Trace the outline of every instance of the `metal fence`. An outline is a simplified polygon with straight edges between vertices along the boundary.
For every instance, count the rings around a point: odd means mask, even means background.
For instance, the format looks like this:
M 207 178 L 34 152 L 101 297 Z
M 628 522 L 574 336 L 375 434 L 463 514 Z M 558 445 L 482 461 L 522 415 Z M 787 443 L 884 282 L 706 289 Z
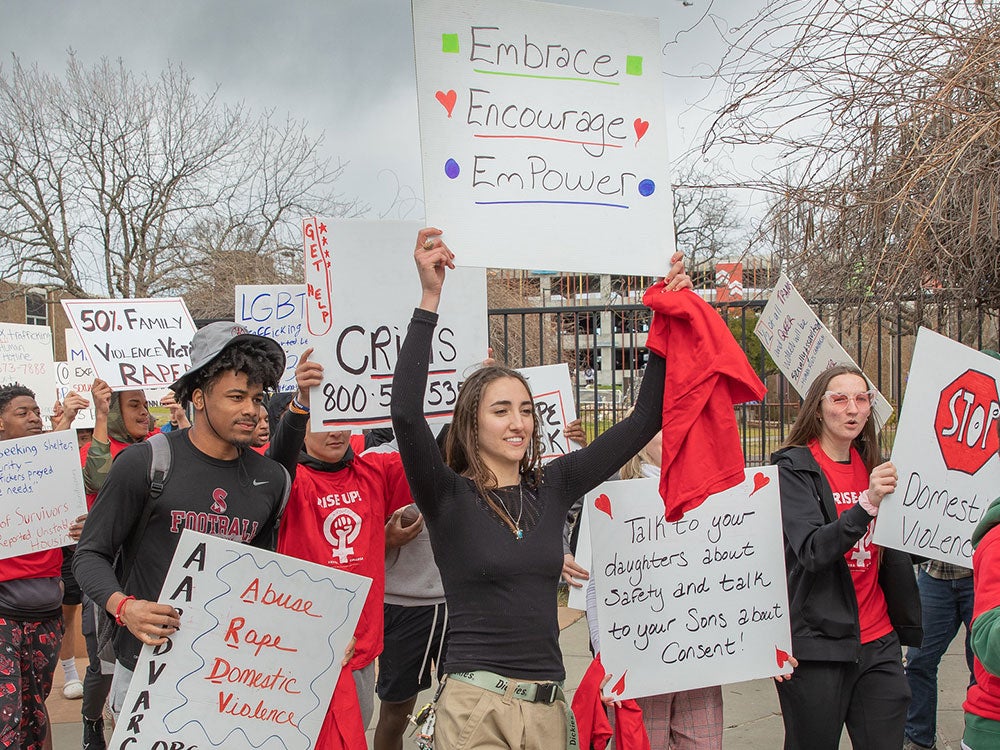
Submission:
M 637 304 L 490 309 L 490 336 L 496 359 L 514 368 L 568 362 L 579 412 L 591 438 L 622 418 L 635 398 L 646 358 L 644 344 L 651 317 L 650 310 Z M 878 309 L 823 300 L 810 301 L 811 307 L 899 413 L 917 332 L 923 326 L 976 349 L 999 349 L 1000 311 L 964 301 L 928 294 L 898 301 Z M 769 390 L 762 402 L 735 407 L 747 465 L 766 464 L 771 453 L 782 443 L 799 410 L 800 397 L 774 365 L 752 332 L 765 301 L 714 304 Z M 895 415 L 882 431 L 883 449 L 889 452 L 895 433 Z

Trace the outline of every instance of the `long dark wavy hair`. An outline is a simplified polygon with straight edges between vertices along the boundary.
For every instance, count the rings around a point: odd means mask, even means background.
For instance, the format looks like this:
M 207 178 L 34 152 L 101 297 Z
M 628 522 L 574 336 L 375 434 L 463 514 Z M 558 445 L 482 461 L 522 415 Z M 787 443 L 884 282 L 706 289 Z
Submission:
M 830 368 L 821 373 L 812 383 L 802 403 L 798 417 L 794 423 L 782 447 L 795 446 L 805 447 L 811 440 L 818 439 L 822 432 L 821 401 L 831 382 L 837 376 L 847 374 L 855 375 L 868 382 L 864 374 L 856 366 L 843 364 Z M 882 461 L 878 441 L 878 435 L 872 413 L 870 413 L 861 432 L 852 444 L 858 451 L 866 468 L 869 472 Z
M 481 496 L 490 499 L 487 490 L 498 486 L 497 477 L 481 458 L 478 445 L 478 411 L 483 394 L 491 383 L 504 378 L 512 378 L 523 384 L 531 400 L 534 414 L 534 403 L 530 387 L 526 379 L 514 369 L 495 365 L 481 368 L 472 373 L 461 386 L 455 407 L 453 420 L 446 439 L 445 451 L 447 464 L 456 472 L 473 480 Z M 541 465 L 542 450 L 539 421 L 535 416 L 529 443 L 519 466 L 519 472 L 532 486 L 537 486 Z

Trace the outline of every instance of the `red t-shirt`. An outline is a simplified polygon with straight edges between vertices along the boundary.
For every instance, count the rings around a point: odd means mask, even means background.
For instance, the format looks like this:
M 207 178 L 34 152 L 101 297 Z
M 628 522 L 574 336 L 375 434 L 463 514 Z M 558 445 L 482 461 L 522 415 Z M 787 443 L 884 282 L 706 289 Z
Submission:
M 356 456 L 348 467 L 336 472 L 322 471 L 298 464 L 288 504 L 280 525 L 277 552 L 371 578 L 372 582 L 355 634 L 357 641 L 349 668 L 355 670 L 363 668 L 372 662 L 382 650 L 383 632 L 383 605 L 385 582 L 385 522 L 395 510 L 413 502 L 398 453 L 372 453 Z
M 880 547 L 871 541 L 875 526 L 874 520 L 868 525 L 868 531 L 845 556 L 853 581 L 858 603 L 861 643 L 869 643 L 886 635 L 893 630 L 888 614 L 884 593 L 878 583 L 878 563 L 880 555 Z M 832 489 L 838 516 L 857 503 L 861 495 L 869 486 L 869 474 L 860 455 L 855 448 L 851 447 L 851 460 L 849 464 L 840 463 L 830 458 L 822 449 L 817 441 L 813 441 L 808 445 Z

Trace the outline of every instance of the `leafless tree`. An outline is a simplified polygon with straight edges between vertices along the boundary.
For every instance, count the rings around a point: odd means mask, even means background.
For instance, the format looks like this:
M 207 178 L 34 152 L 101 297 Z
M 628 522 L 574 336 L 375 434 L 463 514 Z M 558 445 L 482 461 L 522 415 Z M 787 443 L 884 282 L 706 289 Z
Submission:
M 76 296 L 139 297 L 186 290 L 221 251 L 265 256 L 301 245 L 299 219 L 306 215 L 342 216 L 362 208 L 338 198 L 332 190 L 344 167 L 319 154 L 320 142 L 307 138 L 303 123 L 277 118 L 273 112 L 255 113 L 242 104 L 224 105 L 216 92 L 201 94 L 183 68 L 172 64 L 155 78 L 135 75 L 118 59 L 84 67 L 71 52 L 64 77 L 52 76 L 13 57 L 0 71 L 0 279 L 57 286 Z
M 731 49 L 718 72 L 730 84 L 730 99 L 709 130 L 704 150 L 754 148 L 766 166 L 744 182 L 772 195 L 764 235 L 781 256 L 786 269 L 809 294 L 875 303 L 915 292 L 951 291 L 956 297 L 993 303 L 1000 301 L 1000 105 L 1000 4 L 976 0 L 772 0 L 757 18 L 732 32 Z

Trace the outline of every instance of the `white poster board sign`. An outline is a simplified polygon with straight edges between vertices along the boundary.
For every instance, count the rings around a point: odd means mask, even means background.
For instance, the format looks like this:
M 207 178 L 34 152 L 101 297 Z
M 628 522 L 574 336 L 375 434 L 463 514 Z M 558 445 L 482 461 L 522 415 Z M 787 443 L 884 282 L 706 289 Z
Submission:
M 786 275 L 782 273 L 759 319 L 754 332 L 781 371 L 803 397 L 814 379 L 829 367 L 839 364 L 857 365 L 846 351 L 796 290 Z M 873 412 L 879 426 L 884 426 L 893 412 L 892 405 L 876 390 Z M 869 378 L 869 386 L 875 387 Z
M 536 418 L 539 423 L 542 442 L 542 459 L 545 463 L 580 447 L 568 440 L 563 433 L 567 425 L 578 417 L 567 363 L 558 364 L 524 368 L 518 370 L 528 380 L 535 406 Z
M 57 390 L 51 331 L 47 326 L 20 324 L 0 322 L 0 384 L 18 382 L 35 392 L 37 402 L 44 416 L 51 416 Z
M 971 568 L 972 554 L 971 536 L 987 507 L 1000 492 L 1000 458 L 996 455 L 1000 444 L 997 428 L 1000 417 L 1000 361 L 924 328 L 919 328 L 891 458 L 897 469 L 899 479 L 896 491 L 881 503 L 873 537 L 877 544 Z
M 158 298 L 153 299 L 90 299 L 62 300 L 62 305 L 73 328 L 83 342 L 87 356 L 98 376 L 107 382 L 114 391 L 166 388 L 190 368 L 190 343 L 196 329 L 182 298 Z
M 77 517 L 87 512 L 84 492 L 79 450 L 75 433 L 68 430 L 23 438 L 0 441 L 0 559 L 61 547 L 71 543 L 67 530 Z
M 55 369 L 57 380 L 57 397 L 60 401 L 64 400 L 68 392 L 75 391 L 88 400 L 90 406 L 78 412 L 72 424 L 72 429 L 93 429 L 95 425 L 95 413 L 91 390 L 95 377 L 94 370 L 88 362 L 55 362 Z
M 577 545 L 574 560 L 578 565 L 593 575 L 592 566 L 592 557 L 590 527 L 588 504 L 585 502 L 582 507 L 577 522 L 579 529 L 577 536 Z M 570 586 L 569 591 L 567 606 L 582 611 L 586 611 L 587 581 L 577 581 L 584 584 L 580 587 Z
M 606 482 L 587 496 L 593 554 L 602 663 L 612 677 L 604 693 L 624 699 L 768 677 L 791 671 L 787 662 L 791 641 L 776 467 L 747 469 L 744 483 L 710 498 L 676 522 L 666 522 L 656 478 Z
M 113 747 L 146 748 L 175 748 L 260 747 L 308 750 L 314 746 L 328 709 L 347 644 L 352 637 L 370 585 L 370 579 L 184 529 L 158 600 L 181 611 L 181 627 L 164 645 L 143 647 L 112 741 Z
M 442 228 L 459 265 L 645 275 L 662 274 L 673 249 L 672 201 L 669 174 L 659 20 L 525 0 L 412 0 L 419 118 L 427 224 Z
M 414 309 L 422 294 L 412 255 L 420 222 L 396 221 L 327 220 L 331 263 L 331 299 L 332 323 L 327 333 L 313 338 L 315 359 L 324 366 L 324 383 L 310 394 L 311 428 L 315 431 L 325 431 L 390 426 L 389 409 L 396 358 Z M 474 268 L 458 268 L 447 273 L 432 344 L 430 371 L 425 398 L 425 413 L 431 422 L 450 421 L 460 381 L 487 356 L 488 342 L 485 270 Z
M 274 339 L 280 344 L 286 355 L 286 369 L 279 386 L 280 392 L 291 392 L 296 390 L 295 369 L 303 353 L 310 345 L 305 316 L 306 285 L 240 285 L 235 287 L 235 305 L 234 320 L 247 328 L 249 332 Z

